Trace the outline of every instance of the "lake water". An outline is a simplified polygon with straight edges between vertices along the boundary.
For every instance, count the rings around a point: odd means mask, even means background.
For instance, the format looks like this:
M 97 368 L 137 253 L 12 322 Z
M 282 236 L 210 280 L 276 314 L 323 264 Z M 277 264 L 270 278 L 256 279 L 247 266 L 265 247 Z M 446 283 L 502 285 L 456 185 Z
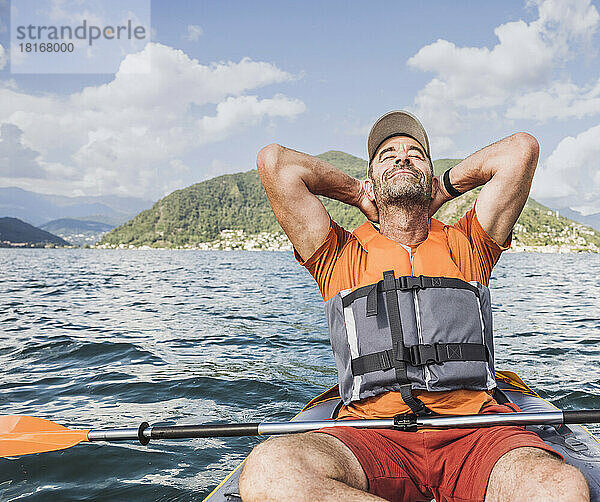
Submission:
M 159 424 L 288 420 L 312 397 L 334 384 L 337 377 L 328 341 L 322 301 L 314 281 L 289 253 L 152 250 L 22 250 L 0 249 L 0 415 L 21 414 L 46 418 L 71 428 L 136 427 L 142 421 Z M 544 397 L 561 408 L 600 408 L 600 255 L 505 254 L 496 267 L 491 284 L 495 318 L 497 368 L 514 370 Z M 258 438 L 154 441 L 147 448 L 133 442 L 81 444 L 68 450 L 0 460 L 0 501 L 141 500 L 181 501 L 202 500 L 248 453 Z

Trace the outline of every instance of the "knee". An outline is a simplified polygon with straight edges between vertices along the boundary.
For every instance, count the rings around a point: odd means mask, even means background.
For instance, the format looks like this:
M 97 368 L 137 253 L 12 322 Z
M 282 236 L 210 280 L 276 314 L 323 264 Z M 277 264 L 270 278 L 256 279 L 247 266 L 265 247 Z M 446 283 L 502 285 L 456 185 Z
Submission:
M 560 485 L 560 492 L 564 498 L 556 499 L 567 502 L 588 502 L 590 499 L 589 486 L 584 476 L 580 470 L 573 466 L 566 464 L 562 464 L 561 467 L 556 476 L 557 480 Z
M 582 473 L 576 468 L 566 463 L 551 453 L 531 447 L 521 447 L 513 450 L 504 455 L 496 464 L 490 476 L 486 501 L 513 500 L 550 500 L 559 502 L 588 502 L 590 497 L 587 483 Z
M 239 480 L 239 490 L 244 502 L 261 501 L 266 500 L 265 494 L 273 492 L 272 487 L 274 483 L 280 482 L 291 459 L 291 454 L 290 449 L 286 444 L 285 438 L 272 438 L 261 443 L 255 447 L 245 461 L 242 470 Z
M 538 469 L 537 476 L 532 476 L 538 486 L 538 493 L 546 493 L 552 496 L 552 500 L 559 502 L 589 502 L 590 498 L 588 485 L 585 478 L 579 469 L 555 458 L 540 462 Z

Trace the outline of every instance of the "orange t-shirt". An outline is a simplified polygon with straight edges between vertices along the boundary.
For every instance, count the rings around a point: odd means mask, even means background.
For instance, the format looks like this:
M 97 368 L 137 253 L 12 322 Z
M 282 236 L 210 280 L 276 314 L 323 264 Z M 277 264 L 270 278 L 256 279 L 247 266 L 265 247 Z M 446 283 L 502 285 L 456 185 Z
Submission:
M 316 281 L 325 302 L 343 290 L 354 289 L 381 280 L 383 271 L 393 269 L 397 277 L 401 275 L 420 275 L 453 277 L 468 281 L 477 281 L 488 286 L 492 269 L 502 252 L 510 247 L 511 236 L 502 247 L 488 235 L 479 222 L 474 207 L 455 224 L 450 226 L 430 218 L 428 238 L 415 246 L 404 246 L 380 234 L 372 224 L 367 222 L 350 233 L 331 220 L 329 231 L 324 241 L 314 253 L 305 261 L 295 252 L 296 259 L 309 271 Z M 412 392 L 430 409 L 438 414 L 474 414 L 479 412 L 483 405 L 493 400 L 490 394 L 484 391 L 457 390 L 444 392 L 416 391 Z M 410 411 L 398 392 L 388 392 L 341 407 L 339 417 L 375 418 L 392 416 Z

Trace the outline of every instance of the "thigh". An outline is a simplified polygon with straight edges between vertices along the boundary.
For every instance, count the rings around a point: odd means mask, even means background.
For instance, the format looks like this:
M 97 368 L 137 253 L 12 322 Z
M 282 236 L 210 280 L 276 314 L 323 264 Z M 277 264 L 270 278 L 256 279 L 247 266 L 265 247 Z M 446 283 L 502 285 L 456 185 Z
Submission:
M 287 436 L 273 437 L 256 446 L 246 460 L 242 473 L 242 478 L 263 479 L 267 476 L 277 479 L 286 478 L 293 476 L 301 478 L 314 479 L 325 478 L 334 479 L 354 488 L 365 491 L 367 487 L 367 480 L 360 464 L 348 447 L 341 441 L 329 435 L 310 432 Z
M 489 479 L 485 500 L 487 502 L 503 502 L 517 500 L 589 500 L 589 492 L 586 481 L 580 471 L 574 467 L 567 464 L 558 456 L 542 449 L 529 447 L 522 447 L 510 451 L 501 457 L 494 466 Z
M 519 427 L 490 427 L 492 428 L 471 429 L 460 431 L 434 432 L 428 433 L 431 451 L 438 453 L 432 455 L 432 464 L 442 467 L 433 471 L 431 481 L 434 491 L 437 500 L 482 502 L 487 499 L 486 494 L 492 471 L 501 458 L 513 450 L 526 448 L 539 451 L 540 455 L 561 458 L 534 433 Z M 445 445 L 440 448 L 435 448 L 436 444 Z M 507 465 L 503 462 L 499 465 Z M 510 460 L 510 456 L 505 458 Z

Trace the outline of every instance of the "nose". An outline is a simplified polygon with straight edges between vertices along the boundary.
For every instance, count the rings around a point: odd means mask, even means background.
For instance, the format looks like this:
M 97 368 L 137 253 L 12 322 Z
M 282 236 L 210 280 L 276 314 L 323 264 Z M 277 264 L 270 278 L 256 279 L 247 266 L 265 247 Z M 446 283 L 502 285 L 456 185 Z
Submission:
M 409 162 L 409 158 L 407 153 L 401 150 L 396 153 L 396 157 L 393 164 L 397 165 L 408 164 Z

